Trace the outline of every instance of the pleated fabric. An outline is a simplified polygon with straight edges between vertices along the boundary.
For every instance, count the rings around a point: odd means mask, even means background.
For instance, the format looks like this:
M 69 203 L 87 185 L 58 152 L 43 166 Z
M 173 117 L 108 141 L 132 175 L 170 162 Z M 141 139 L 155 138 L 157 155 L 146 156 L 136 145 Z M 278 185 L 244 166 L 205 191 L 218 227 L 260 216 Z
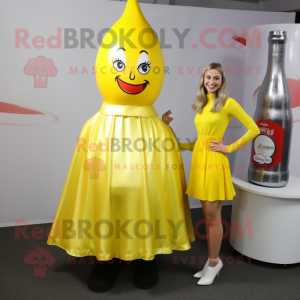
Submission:
M 191 242 L 195 240 L 188 197 L 185 193 L 186 189 L 186 182 L 181 154 L 177 141 L 169 127 L 160 120 L 153 107 L 133 107 L 121 110 L 104 104 L 99 112 L 86 122 L 82 130 L 76 146 L 61 198 L 47 243 L 58 246 L 66 250 L 70 255 L 80 257 L 94 255 L 99 260 L 108 260 L 112 258 L 119 258 L 123 260 L 132 260 L 141 258 L 145 260 L 152 260 L 156 254 L 165 254 L 170 253 L 174 250 L 189 250 Z
M 201 200 L 206 200 L 211 202 L 217 200 L 232 200 L 236 193 L 234 189 L 232 181 L 229 161 L 226 153 L 215 151 L 210 151 L 209 146 L 211 141 L 222 141 L 222 139 L 214 136 L 198 135 L 198 139 L 196 143 L 193 151 L 190 169 L 190 175 L 188 187 L 186 193 L 189 195 Z

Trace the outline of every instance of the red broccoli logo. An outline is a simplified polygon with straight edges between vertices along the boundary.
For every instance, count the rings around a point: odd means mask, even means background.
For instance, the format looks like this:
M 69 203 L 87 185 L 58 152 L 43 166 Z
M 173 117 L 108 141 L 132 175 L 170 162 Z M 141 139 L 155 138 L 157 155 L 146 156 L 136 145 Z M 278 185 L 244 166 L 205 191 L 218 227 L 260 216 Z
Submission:
M 89 170 L 90 172 L 90 179 L 99 179 L 99 171 L 105 171 L 106 169 L 106 167 L 103 160 L 96 157 L 92 157 L 91 159 L 87 159 L 83 166 L 84 171 L 85 170 Z
M 48 76 L 52 77 L 56 75 L 57 73 L 57 69 L 54 65 L 54 63 L 51 59 L 47 59 L 43 56 L 39 56 L 35 59 L 30 59 L 27 64 L 24 68 L 24 71 L 26 75 L 33 75 L 34 81 L 34 87 L 37 88 L 47 88 L 47 84 Z
M 32 249 L 28 251 L 27 255 L 24 258 L 24 262 L 29 265 L 33 265 L 34 275 L 34 277 L 45 277 L 46 265 L 51 266 L 55 264 L 55 259 L 52 255 L 52 252 L 49 250 L 47 250 L 42 247 L 38 247 L 34 250 Z

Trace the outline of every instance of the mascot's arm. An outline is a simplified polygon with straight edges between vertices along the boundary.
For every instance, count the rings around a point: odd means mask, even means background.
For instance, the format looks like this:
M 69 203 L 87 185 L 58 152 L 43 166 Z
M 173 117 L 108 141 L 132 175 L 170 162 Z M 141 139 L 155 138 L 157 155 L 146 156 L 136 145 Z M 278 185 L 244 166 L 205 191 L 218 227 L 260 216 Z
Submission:
M 181 150 L 188 150 L 193 151 L 193 150 L 195 146 L 196 142 L 192 142 L 190 143 L 179 143 L 179 146 Z M 176 135 L 172 128 L 169 126 L 176 138 L 178 140 Z
M 180 149 L 183 150 L 188 150 L 193 151 L 195 146 L 196 142 L 193 142 L 189 143 L 179 143 Z

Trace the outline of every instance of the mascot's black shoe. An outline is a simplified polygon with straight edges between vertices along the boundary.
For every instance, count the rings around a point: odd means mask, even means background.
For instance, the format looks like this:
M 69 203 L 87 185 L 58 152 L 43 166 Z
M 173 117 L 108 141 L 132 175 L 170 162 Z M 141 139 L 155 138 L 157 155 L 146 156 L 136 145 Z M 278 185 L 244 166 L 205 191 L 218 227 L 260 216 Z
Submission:
M 88 287 L 91 291 L 101 293 L 106 292 L 111 289 L 114 285 L 115 279 L 119 269 L 120 265 L 120 260 L 117 258 L 115 258 L 109 261 L 104 261 L 100 263 L 97 261 L 95 267 L 94 265 L 92 273 L 88 281 Z
M 137 288 L 144 289 L 149 289 L 154 287 L 158 283 L 159 279 L 157 261 L 156 259 L 150 261 L 146 261 L 141 259 L 136 259 L 138 260 L 133 260 L 134 276 L 134 283 Z

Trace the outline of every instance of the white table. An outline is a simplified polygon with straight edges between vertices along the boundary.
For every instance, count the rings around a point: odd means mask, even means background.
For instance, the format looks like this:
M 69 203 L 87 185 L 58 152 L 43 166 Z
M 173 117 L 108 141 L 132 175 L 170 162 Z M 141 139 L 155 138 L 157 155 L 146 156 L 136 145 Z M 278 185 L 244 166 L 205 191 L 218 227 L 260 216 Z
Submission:
M 232 178 L 236 192 L 232 205 L 232 213 L 230 239 L 230 243 L 234 249 L 243 254 L 254 259 L 266 262 L 280 264 L 291 264 L 300 262 L 300 178 L 292 176 L 290 176 L 287 186 L 280 188 L 272 188 L 255 185 L 249 182 L 247 178 L 247 174 L 243 173 Z M 248 228 L 244 236 L 237 230 L 239 224 L 241 229 Z M 251 229 L 253 235 L 251 238 Z

